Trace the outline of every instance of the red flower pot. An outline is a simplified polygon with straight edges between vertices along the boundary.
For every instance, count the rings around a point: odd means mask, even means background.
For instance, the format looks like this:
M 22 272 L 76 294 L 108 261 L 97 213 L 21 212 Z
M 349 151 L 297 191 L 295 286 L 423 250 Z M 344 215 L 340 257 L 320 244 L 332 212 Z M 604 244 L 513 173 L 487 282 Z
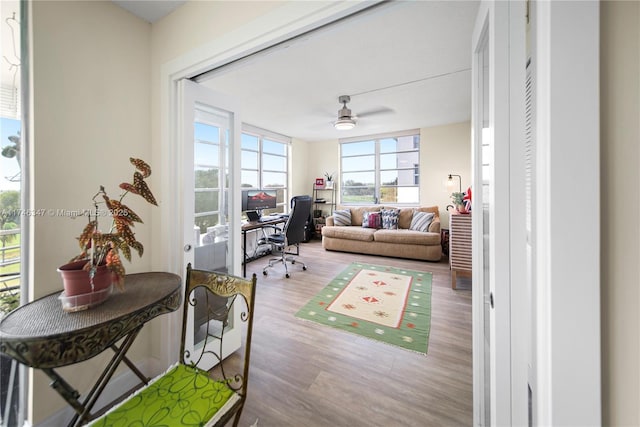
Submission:
M 87 261 L 83 260 L 66 264 L 58 268 L 58 271 L 61 275 L 63 281 L 64 293 L 61 297 L 63 308 L 67 311 L 77 311 L 85 309 L 98 304 L 106 300 L 111 292 L 112 274 L 104 264 L 98 267 L 93 279 L 93 288 L 92 288 L 88 270 L 82 270 Z

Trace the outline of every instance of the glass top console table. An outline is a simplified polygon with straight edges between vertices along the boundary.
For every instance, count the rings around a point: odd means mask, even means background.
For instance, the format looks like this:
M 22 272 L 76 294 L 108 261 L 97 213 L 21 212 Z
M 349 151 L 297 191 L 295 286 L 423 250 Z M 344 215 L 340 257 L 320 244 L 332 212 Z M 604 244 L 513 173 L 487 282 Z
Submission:
M 40 369 L 52 379 L 51 385 L 77 412 L 68 426 L 80 425 L 91 419 L 91 409 L 119 365 L 122 361 L 146 384 L 148 380 L 125 355 L 145 323 L 162 314 L 174 311 L 181 305 L 181 278 L 175 274 L 160 272 L 129 274 L 125 279 L 126 291 L 116 292 L 102 304 L 85 311 L 68 313 L 64 311 L 58 298 L 60 292 L 45 296 L 16 309 L 0 321 L 0 351 L 21 363 L 30 367 Z M 83 361 L 96 356 L 109 348 L 113 350 L 114 354 L 88 395 L 80 402 L 80 394 L 67 383 L 54 369 Z

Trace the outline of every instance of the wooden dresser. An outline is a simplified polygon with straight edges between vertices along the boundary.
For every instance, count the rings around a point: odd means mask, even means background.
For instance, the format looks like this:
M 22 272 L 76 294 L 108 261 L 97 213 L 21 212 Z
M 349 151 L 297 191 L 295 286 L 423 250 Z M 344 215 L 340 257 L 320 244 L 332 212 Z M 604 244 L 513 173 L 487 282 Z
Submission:
M 464 214 L 452 213 L 450 216 L 450 230 L 449 253 L 450 267 L 451 271 L 452 289 L 456 289 L 457 279 L 458 274 L 471 277 L 472 269 L 472 214 Z

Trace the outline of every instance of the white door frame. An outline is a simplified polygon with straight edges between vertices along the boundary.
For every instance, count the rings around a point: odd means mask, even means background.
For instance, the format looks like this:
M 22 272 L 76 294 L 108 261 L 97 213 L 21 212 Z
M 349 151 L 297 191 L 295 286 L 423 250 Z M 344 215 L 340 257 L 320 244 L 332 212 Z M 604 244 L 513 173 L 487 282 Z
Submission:
M 519 183 L 511 174 L 512 147 L 522 143 L 517 133 L 519 123 L 523 123 L 524 109 L 510 108 L 518 102 L 518 90 L 510 90 L 519 86 L 524 95 L 524 32 L 524 2 L 507 2 L 490 0 L 481 2 L 472 38 L 472 154 L 474 199 L 473 218 L 473 271 L 474 285 L 472 289 L 474 376 L 474 425 L 485 425 L 487 419 L 486 408 L 486 398 L 490 401 L 490 425 L 511 425 L 513 400 L 511 347 L 512 299 L 514 292 L 511 286 L 512 224 L 519 215 L 520 208 L 511 197 L 511 192 Z M 490 352 L 485 356 L 485 310 L 489 303 L 489 296 L 485 295 L 484 254 L 486 250 L 489 255 L 489 286 L 493 308 L 489 308 Z M 492 170 L 489 194 L 483 194 L 483 182 L 482 165 L 488 159 L 483 159 L 482 140 L 485 136 L 489 138 L 492 149 L 484 155 L 489 157 L 489 166 Z M 484 67 L 481 48 L 486 45 L 489 49 L 488 72 L 488 87 L 484 87 L 480 67 Z M 487 202 L 489 206 L 489 248 L 485 248 L 483 210 Z M 488 111 L 488 132 L 483 134 L 484 121 L 482 100 Z M 512 59 L 522 57 L 521 72 L 511 64 Z M 490 386 L 490 396 L 486 396 L 485 387 L 487 379 Z M 485 378 L 485 364 L 490 366 L 489 378 Z M 514 38 L 518 43 L 510 43 L 513 34 L 522 35 Z
M 600 273 L 599 110 L 599 2 L 530 2 L 530 52 L 534 59 L 535 85 L 534 89 L 535 131 L 535 170 L 533 220 L 534 262 L 531 301 L 525 292 L 526 272 L 524 212 L 523 122 L 524 88 L 513 82 L 524 82 L 524 64 L 522 56 L 523 34 L 515 25 L 522 13 L 517 3 L 511 1 L 509 41 L 510 51 L 508 74 L 510 106 L 509 183 L 509 205 L 510 249 L 507 258 L 511 295 L 508 320 L 510 324 L 510 347 L 498 351 L 503 364 L 497 365 L 510 371 L 511 398 L 494 405 L 491 423 L 495 425 L 527 425 L 530 415 L 533 425 L 601 425 Z M 585 206 L 575 215 L 567 215 L 562 207 L 568 205 Z M 474 410 L 480 396 L 484 384 L 474 384 Z M 474 376 L 478 368 L 475 357 L 481 349 L 474 333 Z M 532 401 L 528 401 L 528 386 L 532 388 Z M 507 382 L 498 381 L 498 393 Z M 474 269 L 474 287 L 478 279 Z
M 220 218 L 229 229 L 236 230 L 240 228 L 241 207 L 239 195 L 241 179 L 239 174 L 233 174 L 227 182 L 226 176 L 229 171 L 240 170 L 241 113 L 236 99 L 231 96 L 219 93 L 187 79 L 179 80 L 179 89 L 182 108 L 180 122 L 182 129 L 181 143 L 183 156 L 183 181 L 184 185 L 182 193 L 183 202 L 183 258 L 182 269 L 186 271 L 186 267 L 189 263 L 195 268 L 211 268 L 211 266 L 201 266 L 195 254 L 199 249 L 200 243 L 194 232 L 195 216 L 194 211 L 195 195 L 194 152 L 195 122 L 203 119 L 203 112 L 209 121 L 216 113 L 220 115 L 214 120 L 221 120 L 214 125 L 221 127 L 219 154 L 220 181 L 228 194 L 225 198 L 227 205 L 220 204 Z M 185 342 L 185 351 L 196 355 L 194 349 L 206 343 L 208 348 L 213 348 L 212 352 L 205 352 L 197 362 L 199 368 L 209 370 L 219 363 L 214 354 L 225 358 L 241 347 L 241 309 L 236 304 L 230 312 L 230 321 L 225 328 L 225 339 L 221 343 L 214 340 L 194 342 L 194 325 L 195 319 L 193 306 L 188 312 Z M 241 245 L 241 233 L 227 233 L 227 253 L 224 265 L 231 274 L 241 275 L 241 262 L 240 251 L 234 249 Z M 224 219 L 224 209 L 229 213 L 229 217 Z M 221 349 L 216 347 L 221 344 Z
M 535 96 L 536 133 L 535 238 L 535 282 L 532 318 L 533 337 L 532 344 L 533 363 L 531 380 L 533 391 L 533 414 L 535 425 L 587 425 L 601 425 L 600 271 L 600 238 L 599 41 L 599 2 L 536 1 L 531 3 L 534 68 L 536 81 Z M 575 215 L 565 211 L 565 206 L 580 206 Z

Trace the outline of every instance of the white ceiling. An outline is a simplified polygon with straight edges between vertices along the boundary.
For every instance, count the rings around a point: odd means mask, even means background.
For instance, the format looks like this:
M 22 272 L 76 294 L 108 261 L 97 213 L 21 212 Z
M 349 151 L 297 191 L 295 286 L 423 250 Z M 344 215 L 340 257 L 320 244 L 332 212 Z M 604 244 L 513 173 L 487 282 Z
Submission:
M 116 0 L 112 0 L 112 2 L 125 9 L 144 20 L 150 23 L 153 23 L 169 14 L 188 1 L 186 0 Z
M 205 86 L 235 96 L 241 101 L 243 122 L 307 141 L 319 141 L 425 127 L 470 120 L 471 102 L 471 35 L 479 3 L 475 1 L 412 1 L 387 4 L 372 11 L 344 21 L 244 63 L 234 65 L 215 73 L 215 77 L 201 82 Z M 351 95 L 351 111 L 359 116 L 357 126 L 351 131 L 336 131 L 332 125 L 341 106 L 338 102 L 339 95 Z
M 439 125 L 469 120 L 471 101 L 471 35 L 479 0 L 466 1 L 401 1 L 389 3 L 274 49 L 270 53 L 262 54 L 216 72 L 214 77 L 201 82 L 204 86 L 235 96 L 241 101 L 243 122 L 306 141 L 318 141 Z M 113 1 L 149 22 L 154 22 L 181 5 L 183 1 Z M 351 111 L 359 117 L 356 128 L 349 131 L 336 131 L 332 125 L 341 106 L 338 102 L 339 95 L 351 95 Z

